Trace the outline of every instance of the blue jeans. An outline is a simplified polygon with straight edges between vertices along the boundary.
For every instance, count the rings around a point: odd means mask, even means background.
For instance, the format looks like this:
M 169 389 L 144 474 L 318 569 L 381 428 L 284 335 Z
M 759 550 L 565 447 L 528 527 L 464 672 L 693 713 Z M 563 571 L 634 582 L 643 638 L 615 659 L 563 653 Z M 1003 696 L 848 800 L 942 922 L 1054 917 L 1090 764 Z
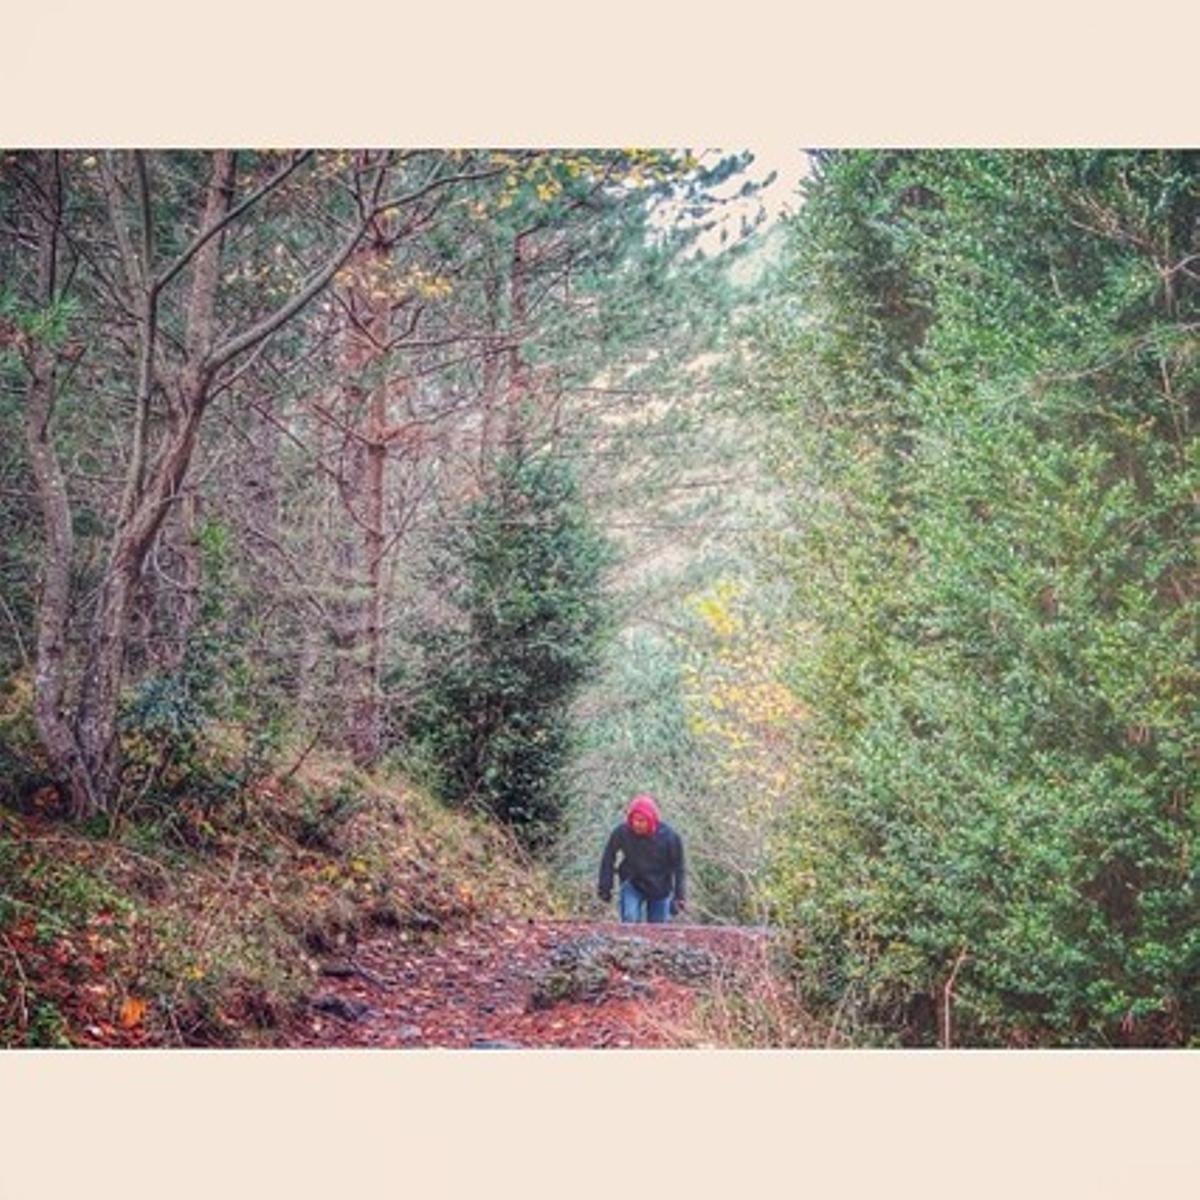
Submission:
M 649 899 L 630 881 L 623 881 L 620 886 L 619 896 L 621 921 L 635 923 L 645 921 L 652 923 L 665 923 L 669 921 L 672 897 L 670 894 L 662 899 Z

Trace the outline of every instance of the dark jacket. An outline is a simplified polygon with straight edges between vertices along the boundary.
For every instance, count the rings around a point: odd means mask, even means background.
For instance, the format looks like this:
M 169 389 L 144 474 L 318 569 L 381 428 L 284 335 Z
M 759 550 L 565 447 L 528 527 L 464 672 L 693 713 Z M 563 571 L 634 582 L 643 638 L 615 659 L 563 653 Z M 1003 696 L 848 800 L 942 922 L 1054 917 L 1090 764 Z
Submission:
M 682 839 L 666 822 L 660 822 L 654 834 L 636 835 L 626 822 L 613 830 L 604 849 L 599 870 L 598 893 L 601 900 L 608 901 L 612 895 L 614 863 L 620 882 L 632 882 L 647 899 L 660 900 L 671 894 L 680 905 L 686 901 L 684 857 Z

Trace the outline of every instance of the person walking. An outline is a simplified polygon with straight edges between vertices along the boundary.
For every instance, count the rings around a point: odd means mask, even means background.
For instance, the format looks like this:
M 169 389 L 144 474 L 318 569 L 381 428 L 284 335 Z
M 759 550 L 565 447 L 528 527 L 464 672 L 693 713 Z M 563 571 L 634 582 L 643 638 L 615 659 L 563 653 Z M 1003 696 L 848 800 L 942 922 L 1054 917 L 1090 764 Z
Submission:
M 601 857 L 598 884 L 598 897 L 607 904 L 612 898 L 614 867 L 620 882 L 619 903 L 621 922 L 666 923 L 671 916 L 683 911 L 686 904 L 685 864 L 682 838 L 661 817 L 654 799 L 646 794 L 638 794 L 629 804 L 625 821 L 612 830 Z

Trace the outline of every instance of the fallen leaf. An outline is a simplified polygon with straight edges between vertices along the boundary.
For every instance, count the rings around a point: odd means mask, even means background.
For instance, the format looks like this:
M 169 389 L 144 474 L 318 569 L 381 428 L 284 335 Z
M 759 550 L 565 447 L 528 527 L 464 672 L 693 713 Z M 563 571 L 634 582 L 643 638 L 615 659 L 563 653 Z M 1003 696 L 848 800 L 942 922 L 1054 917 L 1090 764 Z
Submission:
M 147 1001 L 138 998 L 130 997 L 122 1004 L 120 1012 L 120 1022 L 123 1028 L 129 1029 L 139 1024 L 144 1017 L 147 1007 Z

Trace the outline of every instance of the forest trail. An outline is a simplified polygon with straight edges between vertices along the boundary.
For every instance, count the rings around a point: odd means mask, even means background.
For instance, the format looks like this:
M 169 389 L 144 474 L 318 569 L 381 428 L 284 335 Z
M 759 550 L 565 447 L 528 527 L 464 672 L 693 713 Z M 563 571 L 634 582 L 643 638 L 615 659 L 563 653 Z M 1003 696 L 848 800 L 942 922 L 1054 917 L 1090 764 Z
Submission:
M 308 1047 L 437 1048 L 661 1048 L 711 1045 L 699 1017 L 699 1003 L 769 984 L 769 931 L 760 927 L 693 925 L 627 925 L 578 921 L 483 921 L 430 940 L 408 940 L 394 932 L 359 943 L 350 957 L 325 961 L 307 1012 L 287 1038 L 290 1045 Z

